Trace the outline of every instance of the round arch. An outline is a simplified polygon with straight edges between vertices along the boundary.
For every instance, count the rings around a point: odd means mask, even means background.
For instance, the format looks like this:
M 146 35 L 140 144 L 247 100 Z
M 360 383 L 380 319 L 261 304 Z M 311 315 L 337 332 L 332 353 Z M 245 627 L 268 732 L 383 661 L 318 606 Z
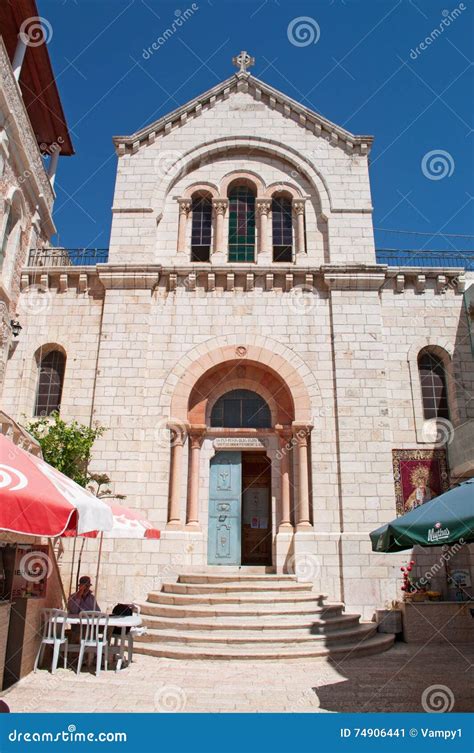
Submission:
M 230 187 L 235 183 L 242 182 L 255 188 L 255 193 L 257 198 L 263 197 L 265 190 L 264 182 L 258 174 L 253 171 L 245 171 L 235 170 L 225 175 L 222 180 L 220 186 L 220 197 L 227 197 Z
M 187 419 L 190 424 L 205 425 L 209 426 L 211 413 L 214 406 L 219 399 L 230 391 L 238 389 L 243 389 L 254 392 L 264 399 L 270 409 L 272 425 L 290 425 L 294 419 L 294 405 L 290 390 L 284 380 L 272 369 L 262 364 L 248 359 L 242 360 L 234 357 L 234 359 L 225 361 L 218 365 L 210 368 L 199 378 L 190 392 L 188 406 Z
M 218 189 L 215 184 L 208 182 L 198 182 L 188 186 L 183 193 L 183 198 L 192 198 L 193 194 L 200 192 L 210 194 L 212 198 L 217 198 L 219 194 Z
M 191 149 L 183 155 L 179 155 L 176 160 L 179 165 L 179 170 L 169 169 L 172 176 L 166 185 L 164 181 L 160 181 L 153 197 L 153 205 L 158 222 L 161 218 L 166 197 L 178 181 L 197 164 L 201 164 L 204 159 L 209 162 L 210 158 L 222 153 L 229 154 L 230 149 L 234 150 L 250 149 L 278 157 L 291 165 L 310 182 L 318 196 L 322 214 L 327 218 L 331 213 L 332 198 L 327 183 L 322 175 L 310 160 L 298 153 L 295 149 L 274 140 L 251 136 L 239 137 L 241 138 L 225 137 L 211 140 Z
M 161 401 L 168 419 L 187 422 L 189 399 L 194 387 L 207 371 L 220 364 L 238 360 L 244 364 L 246 360 L 255 362 L 261 366 L 267 367 L 284 381 L 291 396 L 294 409 L 294 421 L 311 424 L 313 410 L 322 408 L 322 400 L 319 386 L 314 375 L 301 358 L 290 349 L 273 339 L 258 335 L 252 337 L 252 344 L 247 343 L 247 334 L 243 332 L 231 335 L 213 338 L 197 346 L 182 357 L 168 375 L 162 390 Z M 266 383 L 260 384 L 260 390 L 265 389 Z M 267 395 L 261 392 L 262 396 L 266 399 Z

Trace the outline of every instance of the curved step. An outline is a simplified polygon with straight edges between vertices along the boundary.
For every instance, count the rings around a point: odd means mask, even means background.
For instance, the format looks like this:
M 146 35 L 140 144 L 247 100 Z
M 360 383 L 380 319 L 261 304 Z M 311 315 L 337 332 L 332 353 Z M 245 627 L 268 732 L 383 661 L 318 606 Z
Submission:
M 155 643 L 137 643 L 135 649 L 138 653 L 167 658 L 186 659 L 239 660 L 264 660 L 332 657 L 345 658 L 374 654 L 389 649 L 394 643 L 394 635 L 377 633 L 358 642 L 337 643 L 333 646 L 321 645 L 315 642 L 313 646 L 301 646 L 286 648 L 270 646 L 270 649 L 234 647 L 193 647 L 178 645 L 163 645 Z
M 278 583 L 258 582 L 250 584 L 244 581 L 239 583 L 234 580 L 226 583 L 200 584 L 174 583 L 164 583 L 161 590 L 166 593 L 200 594 L 241 593 L 241 592 L 251 594 L 257 592 L 262 592 L 267 593 L 286 591 L 294 592 L 303 591 L 311 591 L 313 587 L 313 583 L 302 583 L 294 581 L 283 583 Z
M 323 615 L 327 616 L 333 613 L 339 614 L 343 608 L 341 604 L 319 606 L 317 602 L 301 604 L 279 604 L 269 603 L 265 605 L 250 605 L 246 606 L 232 605 L 208 606 L 204 605 L 194 606 L 165 605 L 146 603 L 140 605 L 142 615 L 183 618 L 232 616 L 243 617 L 260 617 L 276 615 L 288 615 L 293 616 L 298 614 L 310 616 Z
M 197 604 L 266 604 L 300 602 L 311 602 L 318 601 L 320 606 L 324 606 L 324 601 L 327 597 L 323 595 L 317 595 L 308 590 L 301 592 L 279 592 L 275 593 L 261 592 L 241 593 L 217 595 L 212 594 L 208 595 L 200 594 L 181 594 L 157 592 L 150 592 L 147 597 L 149 602 L 161 604 L 174 604 L 178 605 Z
M 165 630 L 178 630 L 186 633 L 190 631 L 247 631 L 257 635 L 273 631 L 293 631 L 302 630 L 311 631 L 315 634 L 321 634 L 355 626 L 359 624 L 360 616 L 356 614 L 345 614 L 337 616 L 332 616 L 328 619 L 321 619 L 309 618 L 304 615 L 300 617 L 282 617 L 278 619 L 273 615 L 268 615 L 268 618 L 258 618 L 254 620 L 247 618 L 217 618 L 213 619 L 195 618 L 186 620 L 161 617 L 143 616 L 143 623 L 150 631 Z
M 372 623 L 364 623 L 350 628 L 334 631 L 327 634 L 314 634 L 309 631 L 294 631 L 290 634 L 282 630 L 267 631 L 265 635 L 252 633 L 251 635 L 246 633 L 229 630 L 225 631 L 197 631 L 186 633 L 179 630 L 156 630 L 145 635 L 136 637 L 137 643 L 165 643 L 171 646 L 178 644 L 189 644 L 199 647 L 207 647 L 221 644 L 238 646 L 242 648 L 252 649 L 256 646 L 262 649 L 281 648 L 288 645 L 295 646 L 316 641 L 323 645 L 331 646 L 336 643 L 352 641 L 356 643 L 374 635 L 376 631 L 376 625 Z

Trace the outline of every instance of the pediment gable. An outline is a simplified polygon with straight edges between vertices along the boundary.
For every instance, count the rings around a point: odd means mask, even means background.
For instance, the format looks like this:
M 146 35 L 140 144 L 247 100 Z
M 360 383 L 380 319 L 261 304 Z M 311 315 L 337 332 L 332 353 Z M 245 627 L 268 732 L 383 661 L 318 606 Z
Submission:
M 167 135 L 173 129 L 181 127 L 191 119 L 198 117 L 203 113 L 240 92 L 247 93 L 257 102 L 272 109 L 278 110 L 283 116 L 291 119 L 318 137 L 324 138 L 333 144 L 351 153 L 368 154 L 374 137 L 367 135 L 355 135 L 299 103 L 295 100 L 245 71 L 237 71 L 234 75 L 173 111 L 140 130 L 130 135 L 112 137 L 118 155 L 134 153 L 144 145 L 153 143 L 157 136 Z

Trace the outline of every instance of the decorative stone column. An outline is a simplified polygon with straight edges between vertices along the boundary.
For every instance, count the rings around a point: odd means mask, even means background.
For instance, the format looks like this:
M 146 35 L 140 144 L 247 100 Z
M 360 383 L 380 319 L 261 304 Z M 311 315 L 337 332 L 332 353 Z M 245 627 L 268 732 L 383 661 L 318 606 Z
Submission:
M 257 215 L 259 219 L 259 254 L 265 254 L 269 251 L 268 244 L 268 219 L 271 208 L 271 199 L 256 199 L 256 205 Z
M 186 238 L 187 220 L 192 204 L 191 199 L 183 198 L 178 198 L 179 212 L 179 219 L 178 232 L 177 249 L 178 253 L 186 253 Z
M 309 474 L 308 451 L 308 439 L 312 426 L 293 423 L 293 437 L 296 445 L 298 456 L 298 484 L 297 493 L 298 497 L 297 508 L 296 523 L 297 531 L 312 529 L 310 518 L 309 495 Z
M 279 451 L 278 456 L 280 459 L 280 476 L 281 486 L 280 490 L 281 498 L 280 511 L 279 532 L 285 532 L 292 531 L 290 504 L 290 455 L 292 448 L 292 429 L 277 425 L 276 427 L 279 437 Z
M 223 252 L 224 223 L 224 219 L 228 205 L 228 200 L 221 198 L 213 198 L 212 202 L 215 218 L 215 226 L 214 249 L 215 253 Z
M 200 460 L 200 452 L 206 428 L 205 426 L 192 426 L 189 430 L 189 451 L 188 474 L 187 506 L 186 517 L 186 527 L 191 529 L 200 530 L 199 517 L 199 482 Z
M 182 463 L 183 449 L 186 438 L 186 429 L 184 425 L 176 424 L 169 424 L 170 433 L 171 453 L 170 483 L 169 496 L 169 507 L 167 528 L 181 528 L 180 499 L 180 494 Z
M 304 223 L 305 201 L 304 199 L 293 199 L 292 203 L 293 213 L 296 219 L 296 251 L 297 255 L 304 254 L 306 253 L 305 246 L 305 228 Z

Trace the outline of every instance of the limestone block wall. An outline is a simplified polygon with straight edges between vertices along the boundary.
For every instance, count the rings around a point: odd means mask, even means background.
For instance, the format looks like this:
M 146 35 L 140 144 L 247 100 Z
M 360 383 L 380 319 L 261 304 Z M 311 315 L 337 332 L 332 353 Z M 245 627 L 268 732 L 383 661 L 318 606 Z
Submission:
M 309 208 L 307 218 L 308 260 L 324 259 L 333 263 L 356 262 L 373 263 L 375 258 L 371 220 L 371 202 L 367 154 L 349 154 L 340 143 L 314 133 L 300 123 L 298 118 L 285 116 L 281 108 L 271 108 L 262 102 L 257 104 L 252 94 L 240 91 L 201 110 L 200 114 L 190 117 L 134 150 L 119 157 L 114 200 L 114 212 L 110 246 L 111 262 L 132 262 L 139 258 L 144 263 L 160 262 L 164 259 L 177 261 L 176 248 L 178 213 L 174 197 L 179 196 L 183 186 L 202 178 L 215 184 L 224 169 L 256 168 L 259 175 L 263 170 L 265 182 L 283 181 L 301 186 L 310 198 L 313 209 Z M 328 250 L 321 251 L 321 221 L 327 222 L 329 230 Z
M 428 449 L 435 446 L 442 446 L 452 441 L 452 432 L 449 427 L 435 442 L 423 420 L 422 405 L 416 359 L 420 350 L 425 346 L 440 347 L 452 365 L 447 371 L 450 420 L 454 428 L 474 417 L 474 365 L 462 296 L 456 289 L 448 288 L 445 293 L 438 292 L 435 279 L 428 279 L 424 293 L 418 292 L 413 284 L 406 286 L 404 293 L 397 293 L 392 283 L 382 290 L 383 325 L 385 334 L 387 369 L 387 387 L 390 410 L 389 416 L 394 448 L 402 449 L 418 447 Z
M 27 286 L 20 296 L 23 329 L 10 355 L 2 398 L 2 408 L 22 423 L 33 417 L 38 379 L 38 359 L 53 345 L 63 349 L 66 355 L 66 367 L 60 414 L 67 420 L 75 419 L 86 424 L 90 422 L 95 381 L 103 299 L 103 290 L 91 278 L 91 287 L 83 292 L 78 291 L 76 283 L 62 293 L 58 288 L 59 280 L 55 277 L 51 282 L 51 288 L 38 289 L 39 282 Z
M 470 400 L 472 360 L 465 336 L 461 296 L 449 289 L 438 306 L 435 287 L 429 282 L 423 295 L 408 288 L 400 295 L 389 286 L 380 288 L 379 271 L 360 277 L 357 290 L 330 272 L 325 282 L 316 274 L 313 287 L 305 292 L 284 291 L 278 276 L 272 289 L 266 289 L 265 275 L 255 277 L 255 290 L 245 291 L 240 277 L 229 290 L 219 275 L 214 290 L 207 290 L 199 281 L 194 291 L 181 275 L 175 289 L 170 289 L 166 276 L 149 272 L 141 287 L 128 287 L 130 277 L 101 274 L 106 288 L 91 274 L 86 292 L 71 284 L 62 292 L 52 274 L 47 311 L 27 310 L 22 335 L 9 363 L 5 393 L 6 409 L 16 418 L 31 414 L 35 391 L 34 355 L 42 343 L 57 343 L 66 349 L 67 361 L 62 410 L 64 417 L 88 422 L 91 416 L 109 429 L 95 446 L 92 469 L 110 474 L 115 492 L 127 495 L 126 504 L 143 509 L 152 523 L 164 532 L 160 542 L 105 542 L 101 586 L 103 604 L 140 597 L 185 569 L 200 569 L 207 564 L 207 476 L 212 447 L 203 447 L 200 470 L 200 532 L 166 531 L 170 454 L 167 422 L 174 419 L 170 406 L 179 378 L 193 379 L 191 365 L 220 347 L 256 346 L 282 356 L 300 374 L 311 398 L 311 515 L 315 530 L 275 536 L 275 564 L 281 572 L 293 561 L 303 560 L 317 589 L 371 618 L 374 606 L 381 606 L 399 596 L 399 566 L 412 554 L 386 555 L 371 553 L 368 532 L 395 515 L 392 449 L 434 446 L 418 443 L 408 353 L 429 339 L 450 348 L 464 389 L 456 392 L 460 419 L 471 415 Z M 83 570 L 94 576 L 98 542 L 89 541 L 83 557 Z M 187 444 L 181 467 L 180 509 L 183 522 L 186 508 Z M 278 506 L 279 484 L 275 474 L 272 490 L 274 508 Z

